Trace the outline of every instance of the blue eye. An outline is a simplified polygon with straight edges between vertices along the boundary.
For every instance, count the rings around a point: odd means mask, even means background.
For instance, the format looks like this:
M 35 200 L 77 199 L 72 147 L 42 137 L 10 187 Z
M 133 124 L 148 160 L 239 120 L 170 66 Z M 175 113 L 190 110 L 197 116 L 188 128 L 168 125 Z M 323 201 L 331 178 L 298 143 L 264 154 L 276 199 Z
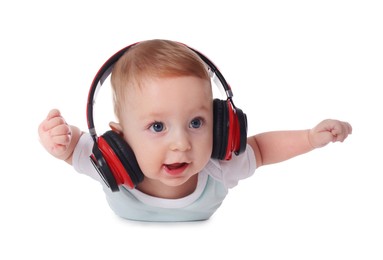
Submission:
M 193 119 L 190 123 L 190 127 L 196 129 L 200 128 L 202 126 L 203 122 L 203 120 L 199 118 L 197 118 Z
M 164 129 L 164 124 L 160 122 L 156 122 L 154 123 L 150 126 L 150 129 L 155 132 L 162 132 Z

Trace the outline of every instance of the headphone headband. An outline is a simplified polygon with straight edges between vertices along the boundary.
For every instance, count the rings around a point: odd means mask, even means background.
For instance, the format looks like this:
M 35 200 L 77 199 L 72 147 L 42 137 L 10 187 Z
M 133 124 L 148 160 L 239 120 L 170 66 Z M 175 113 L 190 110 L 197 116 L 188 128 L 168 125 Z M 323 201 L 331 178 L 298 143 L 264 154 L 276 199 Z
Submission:
M 112 72 L 113 67 L 116 62 L 132 47 L 138 44 L 140 42 L 137 42 L 121 49 L 108 59 L 101 67 L 95 76 L 93 80 L 88 94 L 87 109 L 87 121 L 89 132 L 94 141 L 98 140 L 97 139 L 97 135 L 94 124 L 93 115 L 93 107 L 96 96 L 99 89 L 103 84 L 105 80 L 109 77 Z M 211 78 L 215 83 L 217 85 L 221 85 L 225 91 L 227 98 L 232 104 L 235 109 L 235 107 L 232 101 L 233 94 L 231 88 L 221 73 L 212 61 L 211 61 L 204 55 L 200 52 L 184 44 L 180 43 L 188 48 L 198 55 L 205 63 L 208 67 L 209 73 Z

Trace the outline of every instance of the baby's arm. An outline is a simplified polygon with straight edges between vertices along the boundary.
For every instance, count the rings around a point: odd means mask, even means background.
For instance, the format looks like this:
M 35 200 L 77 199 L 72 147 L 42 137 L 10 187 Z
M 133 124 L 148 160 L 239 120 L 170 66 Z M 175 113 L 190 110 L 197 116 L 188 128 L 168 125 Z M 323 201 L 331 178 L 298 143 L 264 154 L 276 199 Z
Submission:
M 72 157 L 74 149 L 82 133 L 79 128 L 67 124 L 64 119 L 61 115 L 59 110 L 53 108 L 49 113 L 46 119 L 39 125 L 38 130 L 40 141 L 44 148 L 52 155 L 57 158 L 65 161 L 70 164 L 72 164 Z
M 316 148 L 322 147 L 331 142 L 336 142 L 338 141 L 343 142 L 352 131 L 352 127 L 349 123 L 330 119 L 328 119 L 321 122 L 313 128 L 308 130 L 286 131 L 279 131 L 262 133 L 248 138 L 248 143 L 253 149 L 256 157 L 257 167 L 264 165 L 280 162 L 310 151 Z

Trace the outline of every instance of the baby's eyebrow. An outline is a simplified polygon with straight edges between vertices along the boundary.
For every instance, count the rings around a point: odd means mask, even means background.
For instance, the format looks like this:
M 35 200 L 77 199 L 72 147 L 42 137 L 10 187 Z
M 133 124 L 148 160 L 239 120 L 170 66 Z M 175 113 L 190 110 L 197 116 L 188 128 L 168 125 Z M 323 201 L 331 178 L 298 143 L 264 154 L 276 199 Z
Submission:
M 202 105 L 196 109 L 199 110 L 204 110 L 209 111 L 210 110 L 210 106 L 205 105 Z
M 197 115 L 201 113 L 205 114 L 209 113 L 212 109 L 209 107 L 204 105 L 199 107 L 198 107 L 192 111 L 193 114 L 197 114 Z
M 159 119 L 164 117 L 168 115 L 168 112 L 164 111 L 160 111 L 160 108 L 159 110 L 155 110 L 148 112 L 150 113 L 145 113 L 145 115 L 142 114 L 140 117 L 141 119 L 145 119 L 145 120 L 149 118 L 151 120 L 157 118 Z M 190 110 L 189 113 L 192 114 L 208 113 L 213 109 L 213 106 L 209 104 L 202 104 L 200 105 L 195 107 Z
M 196 109 L 205 110 L 209 110 L 213 108 L 213 100 L 210 102 L 205 103 L 207 102 L 200 103 L 202 104 Z

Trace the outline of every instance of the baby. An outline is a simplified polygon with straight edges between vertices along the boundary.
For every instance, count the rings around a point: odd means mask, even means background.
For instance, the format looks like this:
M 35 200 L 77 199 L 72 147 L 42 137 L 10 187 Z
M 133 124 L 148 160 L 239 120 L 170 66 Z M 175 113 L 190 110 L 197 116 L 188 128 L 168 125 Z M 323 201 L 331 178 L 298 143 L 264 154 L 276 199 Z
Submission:
M 185 221 L 206 220 L 215 212 L 226 196 L 229 188 L 236 186 L 239 180 L 249 177 L 260 166 L 280 162 L 324 146 L 331 142 L 343 142 L 352 131 L 350 123 L 330 119 L 324 120 L 311 129 L 305 130 L 267 132 L 247 137 L 247 126 L 246 115 L 239 109 L 234 106 L 231 90 L 220 73 L 210 61 L 200 53 L 180 43 L 167 40 L 148 40 L 127 47 L 114 55 L 104 65 L 96 76 L 90 91 L 88 103 L 88 124 L 90 134 L 81 132 L 77 127 L 68 124 L 57 109 L 51 110 L 46 118 L 39 126 L 40 141 L 45 149 L 55 157 L 73 165 L 77 171 L 88 175 L 102 184 L 109 205 L 117 215 L 127 219 L 145 221 Z M 114 106 L 117 122 L 110 122 L 111 130 L 101 136 L 97 136 L 93 122 L 93 104 L 95 93 L 111 70 Z M 218 78 L 227 94 L 227 100 L 213 99 L 211 80 L 212 76 Z

